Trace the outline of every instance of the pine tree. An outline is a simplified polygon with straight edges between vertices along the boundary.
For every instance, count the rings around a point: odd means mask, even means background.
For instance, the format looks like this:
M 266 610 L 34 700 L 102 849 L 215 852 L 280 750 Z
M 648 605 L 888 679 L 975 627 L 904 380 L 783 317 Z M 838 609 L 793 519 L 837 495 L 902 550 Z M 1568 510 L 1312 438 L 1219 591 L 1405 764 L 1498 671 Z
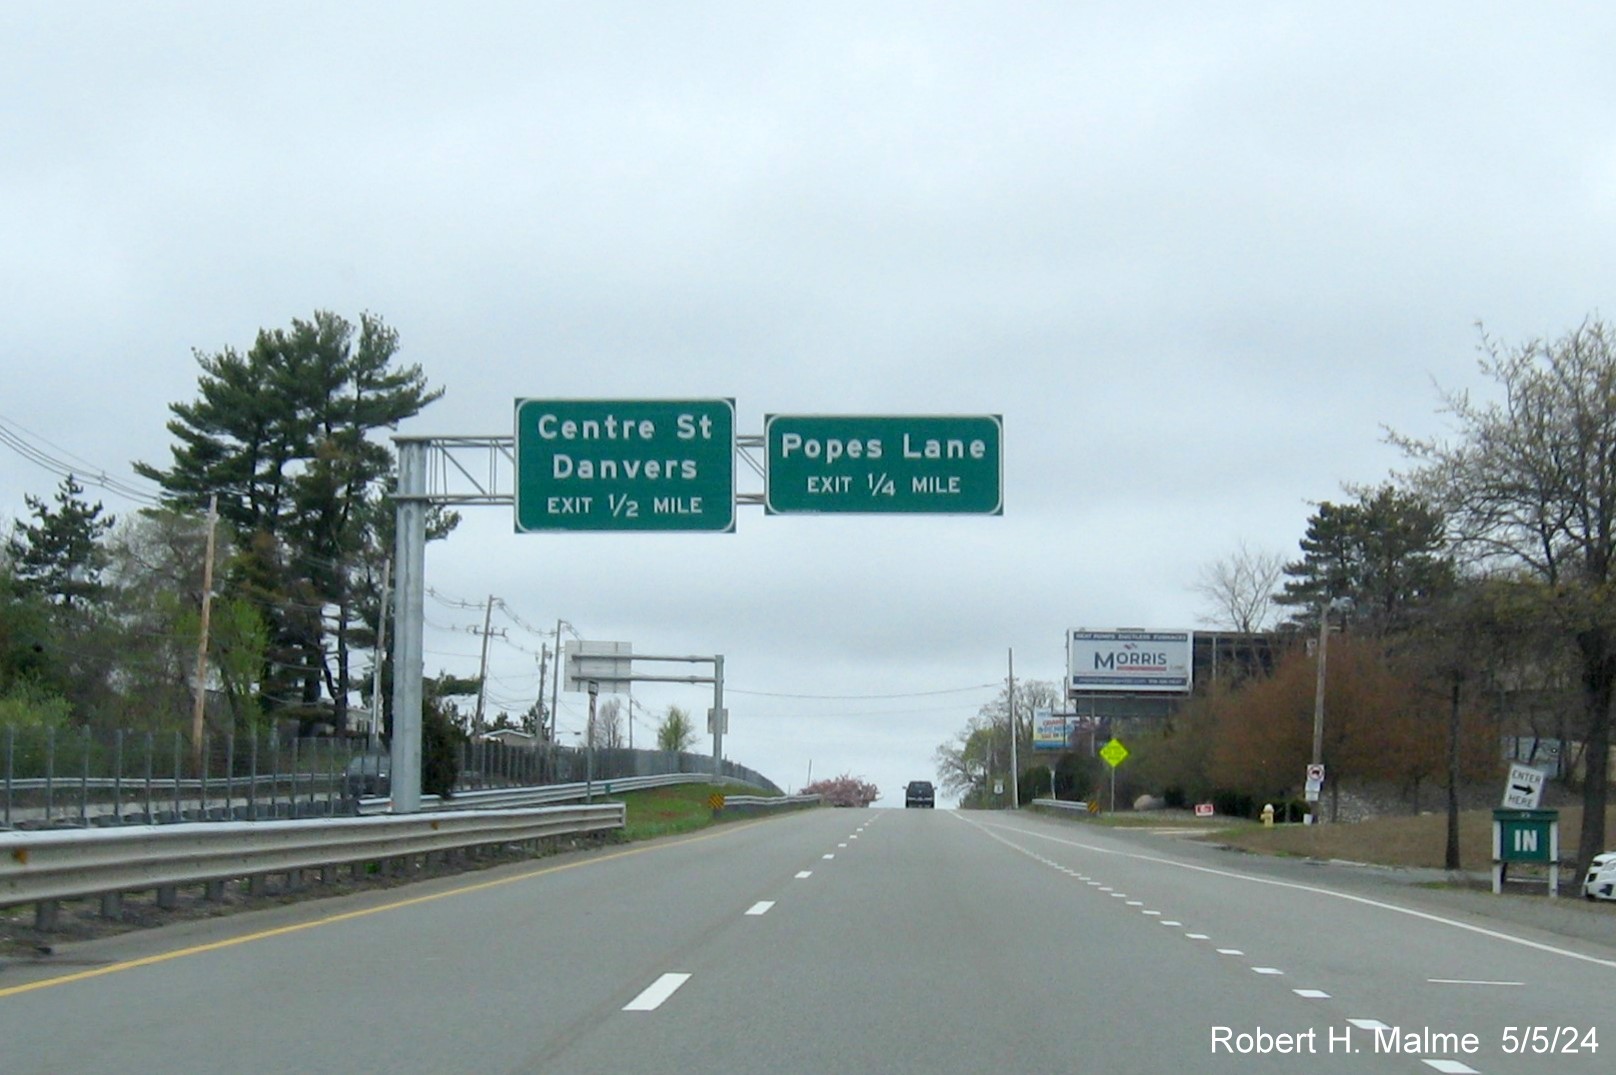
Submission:
M 12 573 L 23 592 L 39 596 L 62 608 L 83 610 L 103 593 L 102 575 L 108 563 L 108 554 L 101 541 L 116 522 L 112 516 L 104 516 L 102 503 L 88 504 L 83 498 L 83 488 L 68 474 L 57 491 L 55 511 L 41 499 L 28 494 L 24 499 L 36 523 L 16 522 L 6 547 Z
M 246 592 L 265 611 L 270 658 L 262 685 L 268 704 L 309 724 L 323 717 L 340 730 L 346 725 L 351 638 L 364 610 L 377 607 L 372 583 L 389 548 L 384 496 L 393 470 L 393 451 L 372 435 L 416 414 L 441 396 L 443 389 L 429 389 L 419 366 L 397 366 L 398 335 L 375 315 L 363 314 L 358 325 L 322 310 L 286 329 L 261 330 L 250 352 L 196 353 L 201 372 L 197 401 L 171 404 L 172 465 L 167 469 L 136 462 L 135 471 L 162 484 L 168 504 L 197 509 L 217 494 L 220 514 L 241 537 L 244 555 L 231 585 Z

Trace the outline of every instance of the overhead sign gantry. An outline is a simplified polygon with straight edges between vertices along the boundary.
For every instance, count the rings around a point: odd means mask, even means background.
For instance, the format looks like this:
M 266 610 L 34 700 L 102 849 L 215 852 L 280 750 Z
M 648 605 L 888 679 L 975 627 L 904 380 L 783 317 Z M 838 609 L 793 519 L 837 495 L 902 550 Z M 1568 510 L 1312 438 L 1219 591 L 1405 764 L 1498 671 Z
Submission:
M 1003 514 L 1001 416 L 770 416 L 764 436 L 737 436 L 734 399 L 641 400 L 524 398 L 516 400 L 513 436 L 398 436 L 395 633 L 391 767 L 394 812 L 416 812 L 420 803 L 424 575 L 427 511 L 431 506 L 511 505 L 517 532 L 734 532 L 737 503 L 763 504 L 769 514 Z M 762 495 L 736 490 L 737 456 L 765 479 Z M 719 693 L 714 708 L 714 773 L 720 775 L 725 713 Z M 714 657 L 715 675 L 690 682 L 722 681 L 722 657 Z M 746 453 L 758 447 L 767 451 L 764 464 Z M 699 658 L 634 658 L 641 660 L 695 660 Z

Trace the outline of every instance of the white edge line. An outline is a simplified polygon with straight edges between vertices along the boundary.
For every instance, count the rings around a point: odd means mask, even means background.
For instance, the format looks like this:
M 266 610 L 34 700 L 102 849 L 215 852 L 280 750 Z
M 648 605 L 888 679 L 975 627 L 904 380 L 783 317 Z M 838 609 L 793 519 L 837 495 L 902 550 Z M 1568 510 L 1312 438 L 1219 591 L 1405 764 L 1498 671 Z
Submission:
M 1246 882 L 1311 893 L 1385 910 L 1466 931 L 1551 954 L 1616 969 L 1616 960 L 1597 957 L 1414 909 L 1366 897 L 1305 884 L 1255 876 L 1148 855 L 1097 846 L 1011 826 L 995 825 L 1024 836 L 1038 838 L 1102 854 L 1113 855 Z M 987 823 L 961 817 L 967 823 L 985 830 L 990 827 Z

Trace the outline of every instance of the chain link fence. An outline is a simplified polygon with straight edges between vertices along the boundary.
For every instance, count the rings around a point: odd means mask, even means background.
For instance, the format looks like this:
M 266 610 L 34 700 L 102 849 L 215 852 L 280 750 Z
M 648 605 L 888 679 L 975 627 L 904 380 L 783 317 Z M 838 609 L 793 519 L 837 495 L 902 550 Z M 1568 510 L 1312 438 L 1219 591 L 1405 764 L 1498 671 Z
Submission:
M 335 816 L 354 813 L 356 797 L 385 791 L 376 781 L 388 771 L 385 749 L 371 749 L 365 740 L 341 737 L 289 738 L 273 734 L 204 736 L 199 747 L 178 731 L 168 733 L 2 726 L 0 730 L 0 829 Z M 679 752 L 612 749 L 513 744 L 485 740 L 460 743 L 456 790 L 535 786 L 683 773 L 711 773 L 712 757 Z M 779 793 L 775 784 L 754 770 L 725 761 L 722 774 Z

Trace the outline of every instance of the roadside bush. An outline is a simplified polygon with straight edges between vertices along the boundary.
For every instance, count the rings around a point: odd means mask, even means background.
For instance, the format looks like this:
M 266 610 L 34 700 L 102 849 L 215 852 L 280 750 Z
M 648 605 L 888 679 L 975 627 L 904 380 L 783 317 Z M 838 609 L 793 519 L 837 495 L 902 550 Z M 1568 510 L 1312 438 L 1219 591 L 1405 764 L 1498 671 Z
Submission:
M 422 794 L 451 796 L 457 780 L 461 746 L 467 739 L 466 734 L 443 712 L 435 704 L 423 707 L 422 734 Z
M 1224 816 L 1254 818 L 1258 809 L 1251 795 L 1241 792 L 1222 790 L 1213 792 L 1212 800 L 1217 813 Z

